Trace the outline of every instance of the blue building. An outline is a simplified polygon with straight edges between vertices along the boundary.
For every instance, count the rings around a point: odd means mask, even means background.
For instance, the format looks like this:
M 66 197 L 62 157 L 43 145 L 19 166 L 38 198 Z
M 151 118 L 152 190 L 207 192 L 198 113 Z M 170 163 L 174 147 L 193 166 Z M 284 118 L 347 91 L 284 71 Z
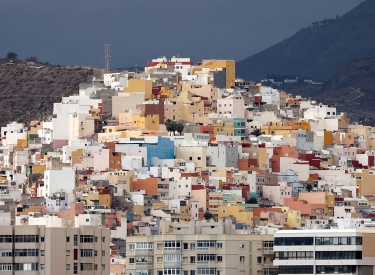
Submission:
M 151 165 L 151 159 L 152 157 L 156 157 L 160 159 L 174 159 L 174 143 L 171 139 L 159 136 L 157 142 L 157 143 L 152 142 L 148 143 L 146 139 L 144 143 L 139 144 L 140 147 L 146 147 L 147 149 L 147 166 L 150 167 Z

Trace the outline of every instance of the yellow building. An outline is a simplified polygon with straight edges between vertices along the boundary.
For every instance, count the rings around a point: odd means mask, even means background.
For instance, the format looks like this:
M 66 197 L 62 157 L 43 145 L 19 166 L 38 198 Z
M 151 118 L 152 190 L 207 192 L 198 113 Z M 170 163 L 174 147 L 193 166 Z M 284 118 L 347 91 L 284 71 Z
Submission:
M 145 94 L 145 99 L 152 99 L 152 82 L 151 80 L 141 79 L 129 79 L 128 82 L 128 86 L 123 88 L 123 92 L 129 92 L 127 93 L 136 92 L 144 92 Z
M 289 228 L 293 228 L 300 227 L 301 225 L 301 212 L 298 210 L 293 210 L 291 209 L 287 206 L 275 206 L 272 208 L 280 208 L 284 214 L 285 221 L 284 225 L 286 225 L 285 227 Z
M 159 117 L 158 113 L 153 115 L 144 116 L 140 115 L 133 115 L 132 118 L 132 126 L 135 127 L 140 127 L 140 128 L 149 130 L 158 131 L 159 129 Z
M 213 127 L 213 132 L 215 136 L 217 135 L 234 136 L 234 126 L 232 125 L 225 125 L 222 123 L 218 123 L 220 124 L 214 124 Z
M 221 219 L 225 217 L 233 217 L 237 220 L 235 221 L 238 222 L 243 223 L 248 225 L 253 226 L 253 213 L 251 212 L 246 212 L 246 207 L 244 206 L 240 206 L 235 202 L 229 202 L 222 206 L 218 206 L 218 218 Z
M 17 145 L 13 147 L 13 150 L 20 149 L 24 149 L 28 148 L 28 144 L 27 139 L 17 139 Z
M 292 122 L 291 126 L 292 126 L 293 130 L 294 129 L 302 130 L 311 131 L 311 127 L 310 122 L 308 122 L 304 120 L 300 121 L 296 121 Z
M 331 131 L 324 131 L 324 145 L 329 145 L 333 144 L 333 132 Z
M 195 74 L 201 71 L 203 71 L 203 69 L 213 69 L 211 70 L 220 69 L 225 69 L 226 73 L 226 88 L 230 88 L 235 85 L 235 75 L 236 77 L 235 70 L 235 61 L 233 60 L 203 60 L 201 65 L 193 68 L 193 74 Z
M 46 169 L 46 166 L 44 165 L 33 165 L 32 168 L 32 173 L 35 174 L 41 174 L 43 175 Z
M 279 122 L 280 123 L 272 122 L 267 126 L 261 126 L 261 132 L 263 132 L 267 135 L 283 135 L 290 134 L 293 130 L 295 131 L 297 130 L 294 130 L 292 125 L 284 125 L 283 123 Z

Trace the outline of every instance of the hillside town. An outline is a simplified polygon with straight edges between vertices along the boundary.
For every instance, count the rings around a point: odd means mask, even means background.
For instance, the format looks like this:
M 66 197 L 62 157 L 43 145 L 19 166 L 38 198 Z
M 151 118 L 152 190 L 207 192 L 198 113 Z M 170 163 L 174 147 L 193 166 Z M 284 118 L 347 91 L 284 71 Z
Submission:
M 352 122 L 336 107 L 236 77 L 235 60 L 204 60 L 194 65 L 190 58 L 153 58 L 142 71 L 104 72 L 102 78 L 93 78 L 91 83 L 80 83 L 77 92 L 54 103 L 52 116 L 25 124 L 14 120 L 1 127 L 0 160 L 0 274 L 24 274 L 17 271 L 34 271 L 30 274 L 194 275 L 359 274 L 375 274 L 375 136 L 375 128 Z M 41 67 L 29 63 L 35 71 Z

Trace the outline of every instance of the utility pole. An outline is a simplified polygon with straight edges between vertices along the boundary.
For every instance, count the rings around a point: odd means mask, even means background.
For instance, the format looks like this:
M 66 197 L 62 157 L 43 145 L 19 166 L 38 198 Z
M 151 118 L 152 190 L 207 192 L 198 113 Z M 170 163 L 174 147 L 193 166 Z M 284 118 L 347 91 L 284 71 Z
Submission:
M 109 73 L 109 60 L 111 56 L 109 54 L 110 50 L 109 46 L 110 48 L 111 45 L 107 43 L 107 44 L 104 45 L 105 47 L 105 73 Z

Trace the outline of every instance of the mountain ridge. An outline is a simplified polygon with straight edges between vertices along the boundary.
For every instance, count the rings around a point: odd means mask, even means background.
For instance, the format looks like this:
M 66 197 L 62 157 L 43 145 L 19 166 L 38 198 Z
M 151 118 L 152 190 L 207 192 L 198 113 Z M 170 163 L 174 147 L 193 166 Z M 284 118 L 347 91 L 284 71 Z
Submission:
M 313 22 L 312 26 L 307 27 L 300 30 L 295 34 L 264 50 L 240 61 L 236 65 L 237 75 L 248 80 L 259 80 L 265 78 L 267 74 L 285 74 L 298 75 L 306 77 L 310 77 L 317 81 L 326 81 L 349 62 L 358 56 L 369 55 L 375 55 L 375 12 L 375 0 L 368 0 L 363 2 L 346 14 L 336 19 L 324 20 L 320 22 Z

